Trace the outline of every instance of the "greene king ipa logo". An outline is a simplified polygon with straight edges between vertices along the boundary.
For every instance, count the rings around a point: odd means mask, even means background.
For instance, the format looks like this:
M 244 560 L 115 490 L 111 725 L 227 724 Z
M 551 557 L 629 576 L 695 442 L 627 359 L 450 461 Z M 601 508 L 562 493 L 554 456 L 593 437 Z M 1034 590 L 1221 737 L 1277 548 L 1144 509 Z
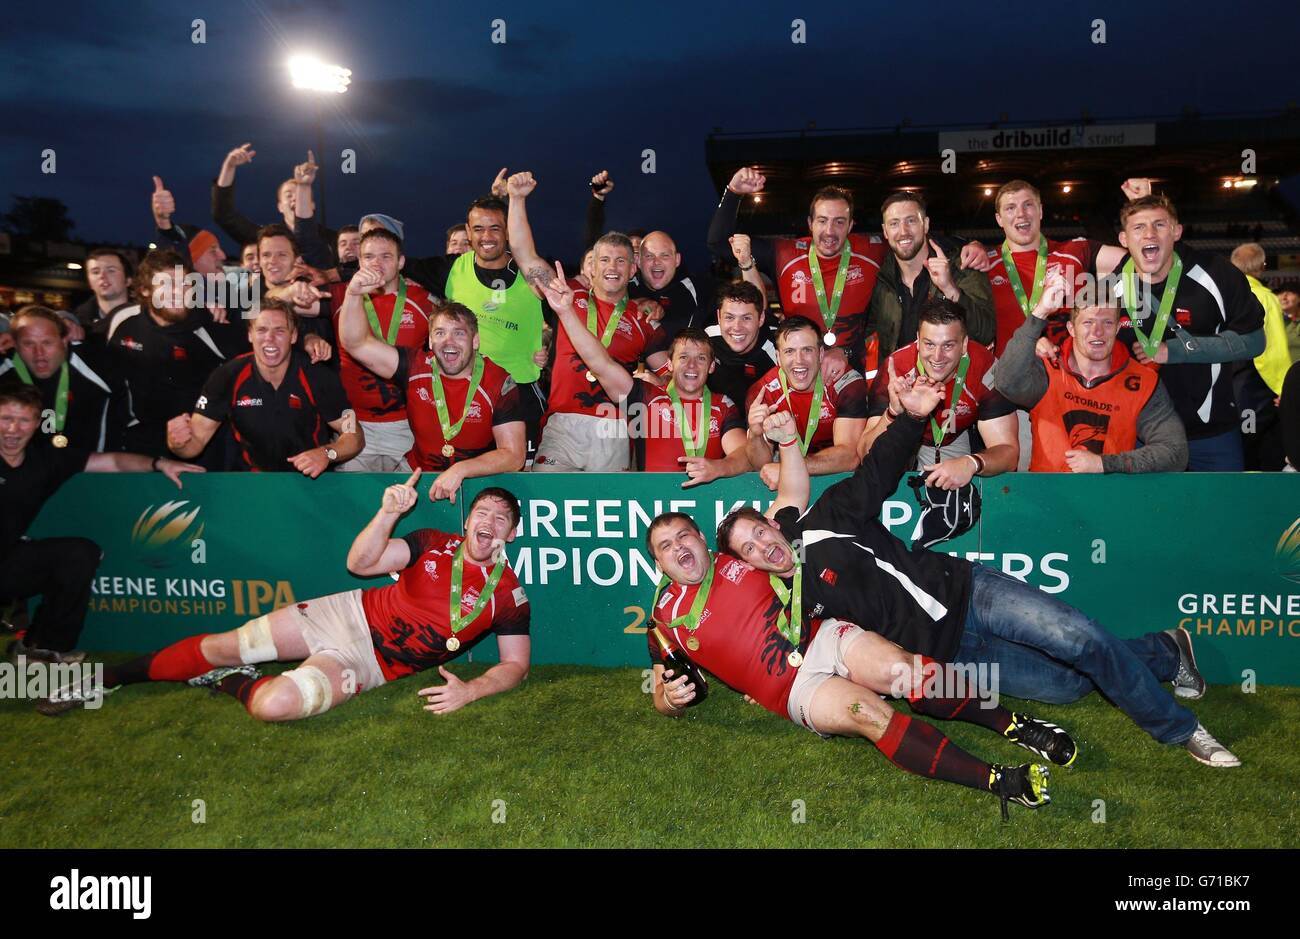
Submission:
M 1281 535 L 1275 549 L 1275 558 L 1277 574 L 1294 583 L 1300 583 L 1300 518 L 1298 518 Z
M 199 518 L 202 507 L 196 504 L 191 509 L 189 501 L 168 501 L 157 507 L 150 505 L 140 515 L 133 526 L 131 540 L 140 563 L 155 568 L 171 567 L 181 560 L 188 560 L 193 542 L 203 536 L 204 524 Z

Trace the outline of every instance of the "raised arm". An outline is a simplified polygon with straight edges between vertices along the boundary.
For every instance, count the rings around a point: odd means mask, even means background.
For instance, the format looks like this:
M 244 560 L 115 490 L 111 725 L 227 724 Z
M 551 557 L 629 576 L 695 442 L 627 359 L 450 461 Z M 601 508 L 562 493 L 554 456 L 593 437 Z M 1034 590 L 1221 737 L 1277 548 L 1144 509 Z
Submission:
M 1010 401 L 1025 408 L 1033 408 L 1047 391 L 1049 383 L 1045 364 L 1037 354 L 1037 343 L 1047 325 L 1048 316 L 1060 308 L 1065 296 L 1066 284 L 1063 275 L 1055 271 L 1046 278 L 1039 303 L 1015 332 L 1009 341 L 997 365 L 995 378 L 997 390 Z
M 608 170 L 603 170 L 593 176 L 590 183 L 591 193 L 586 212 L 584 236 L 583 241 L 584 251 L 590 249 L 605 231 L 605 200 L 615 187 Z
M 778 442 L 781 449 L 781 459 L 778 465 L 777 497 L 767 510 L 766 515 L 773 519 L 781 509 L 792 506 L 801 514 L 806 510 L 810 497 L 810 477 L 803 453 L 797 442 L 797 425 L 789 411 L 778 411 L 765 417 L 762 424 L 763 435 Z
M 220 172 L 212 190 L 212 210 L 214 221 L 239 245 L 247 244 L 255 239 L 258 228 L 251 220 L 239 213 L 235 206 L 233 185 L 238 166 L 249 163 L 255 155 L 250 143 L 246 143 L 228 153 L 222 164 Z
M 730 238 L 735 232 L 738 212 L 745 196 L 761 192 L 765 184 L 765 177 L 752 167 L 742 167 L 734 175 L 722 195 L 711 221 L 707 237 L 708 248 L 713 256 L 721 260 L 730 260 L 733 255 L 730 244 Z M 772 251 L 770 243 L 761 240 L 753 245 L 754 258 L 764 267 L 770 270 L 772 263 Z
M 421 470 L 417 469 L 404 483 L 390 486 L 384 490 L 379 511 L 354 539 L 347 556 L 347 569 L 356 576 L 366 577 L 392 573 L 405 568 L 410 562 L 410 547 L 404 539 L 393 539 L 391 535 L 398 520 L 416 504 L 418 497 L 415 487 L 421 475 Z
M 363 267 L 359 269 L 349 282 L 340 311 L 338 325 L 338 339 L 352 357 L 381 378 L 391 379 L 399 368 L 400 353 L 397 347 L 389 345 L 373 335 L 365 312 L 363 296 L 377 292 L 382 288 L 382 274 Z
M 507 218 L 508 238 L 511 252 L 521 272 L 536 294 L 540 297 L 544 294 L 543 284 L 551 280 L 550 268 L 537 252 L 527 214 L 526 199 L 536 188 L 537 182 L 529 171 L 510 175 L 506 184 L 509 197 L 509 208 Z
M 557 315 L 562 326 L 578 354 L 613 401 L 622 402 L 632 390 L 634 380 L 631 374 L 613 358 L 596 336 L 589 332 L 574 308 L 574 292 L 567 284 L 561 264 L 556 262 L 554 275 L 548 281 L 540 281 L 545 298 Z M 590 294 L 587 303 L 596 303 L 595 295 Z

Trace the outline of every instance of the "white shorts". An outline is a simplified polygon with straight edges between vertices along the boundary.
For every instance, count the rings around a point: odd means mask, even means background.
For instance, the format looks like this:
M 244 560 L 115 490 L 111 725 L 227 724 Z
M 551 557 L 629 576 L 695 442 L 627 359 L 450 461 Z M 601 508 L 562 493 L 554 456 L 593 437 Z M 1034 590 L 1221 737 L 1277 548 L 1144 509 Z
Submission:
M 790 691 L 788 702 L 788 715 L 792 721 L 824 737 L 829 736 L 820 732 L 813 724 L 810 717 L 812 700 L 816 692 L 827 679 L 833 676 L 847 678 L 850 673 L 845 661 L 847 651 L 865 632 L 857 625 L 833 619 L 824 620 L 817 634 L 809 645 Z
M 407 471 L 406 456 L 414 445 L 413 435 L 407 419 L 388 422 L 359 422 L 365 438 L 365 447 L 356 457 L 338 465 L 338 471 L 365 472 L 403 472 Z
M 361 598 L 361 589 L 348 591 L 296 603 L 303 638 L 312 654 L 327 654 L 334 658 L 346 669 L 350 669 L 355 677 L 357 693 L 378 687 L 387 682 L 377 662 Z
M 533 472 L 625 472 L 629 466 L 629 440 L 626 423 L 618 419 L 568 413 L 553 413 L 548 418 L 534 457 Z

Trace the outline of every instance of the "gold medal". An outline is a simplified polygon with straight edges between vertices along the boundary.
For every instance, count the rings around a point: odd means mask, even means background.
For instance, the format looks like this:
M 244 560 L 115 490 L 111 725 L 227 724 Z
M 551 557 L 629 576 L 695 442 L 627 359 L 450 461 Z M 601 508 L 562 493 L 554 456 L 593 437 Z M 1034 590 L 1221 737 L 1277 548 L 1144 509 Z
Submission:
M 824 337 L 824 342 L 826 346 L 831 347 L 835 346 L 837 342 L 837 338 L 833 332 L 828 332 Z
M 69 442 L 67 437 L 61 433 L 53 436 L 51 442 L 54 447 L 62 449 L 67 447 Z
M 453 457 L 455 453 L 455 449 L 453 445 L 448 443 L 442 447 L 441 452 L 444 457 L 449 459 Z
M 445 645 L 447 650 L 451 652 L 457 651 L 460 647 L 460 641 L 453 635 L 446 640 Z
M 687 640 L 686 643 L 687 648 L 691 651 L 697 651 L 700 646 L 700 641 L 694 635 L 690 635 Z
M 585 372 L 585 376 L 586 380 L 590 383 L 594 383 L 596 380 L 594 375 L 592 371 L 589 370 Z
M 801 666 L 803 659 L 802 655 L 797 651 L 792 651 L 787 658 L 789 665 L 793 668 L 798 668 Z

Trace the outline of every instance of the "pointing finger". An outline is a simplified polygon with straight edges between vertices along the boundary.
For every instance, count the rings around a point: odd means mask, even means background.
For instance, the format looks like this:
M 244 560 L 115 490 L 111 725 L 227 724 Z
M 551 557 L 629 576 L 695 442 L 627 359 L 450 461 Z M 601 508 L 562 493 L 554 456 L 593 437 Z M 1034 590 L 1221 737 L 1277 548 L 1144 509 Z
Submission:
M 417 468 L 403 486 L 410 488 L 414 488 L 422 474 L 422 468 Z
M 946 260 L 947 258 L 946 254 L 942 251 L 933 239 L 929 239 L 928 242 L 932 251 L 934 251 L 938 258 Z

